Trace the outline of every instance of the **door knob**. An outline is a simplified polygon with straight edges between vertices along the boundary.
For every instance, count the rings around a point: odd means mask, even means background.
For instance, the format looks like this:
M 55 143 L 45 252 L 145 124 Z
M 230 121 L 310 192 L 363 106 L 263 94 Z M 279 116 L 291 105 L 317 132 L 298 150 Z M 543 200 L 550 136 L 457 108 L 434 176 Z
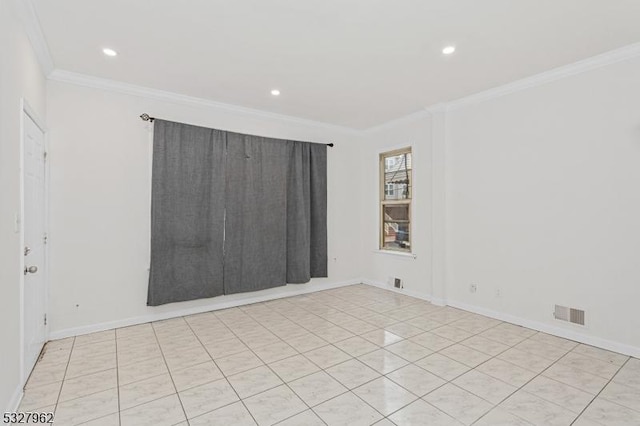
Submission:
M 24 274 L 26 275 L 29 273 L 33 274 L 37 272 L 38 271 L 38 267 L 36 266 L 32 266 L 26 267 L 25 265 Z

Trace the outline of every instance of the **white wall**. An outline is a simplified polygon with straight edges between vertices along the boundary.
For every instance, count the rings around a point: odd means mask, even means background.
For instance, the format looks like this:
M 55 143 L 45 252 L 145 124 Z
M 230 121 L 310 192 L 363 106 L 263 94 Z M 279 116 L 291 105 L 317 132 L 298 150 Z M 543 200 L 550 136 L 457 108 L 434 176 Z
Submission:
M 531 321 L 555 331 L 584 334 L 594 343 L 640 354 L 640 230 L 640 57 L 448 112 L 447 199 L 448 294 L 451 302 L 464 304 Z M 564 324 L 553 319 L 552 310 L 555 303 L 586 309 L 587 328 Z M 477 283 L 477 294 L 469 293 L 470 283 Z
M 367 131 L 363 136 L 363 144 L 361 156 L 364 184 L 362 189 L 363 201 L 361 208 L 363 232 L 361 249 L 364 255 L 363 276 L 371 283 L 388 286 L 390 277 L 402 278 L 405 293 L 428 297 L 432 296 L 431 277 L 431 245 L 432 223 L 431 200 L 432 196 L 431 179 L 431 130 L 431 120 L 425 111 Z M 379 154 L 387 151 L 412 146 L 413 175 L 412 224 L 411 223 L 413 257 L 379 251 L 379 223 L 380 219 Z
M 15 230 L 14 215 L 20 212 L 20 138 L 21 98 L 25 99 L 43 120 L 45 115 L 45 80 L 25 32 L 17 17 L 12 2 L 2 0 L 0 4 L 0 95 L 0 303 L 0 382 L 0 409 L 12 410 L 19 394 L 21 375 L 20 360 L 20 308 L 21 262 L 20 235 Z
M 329 278 L 313 280 L 311 284 L 288 286 L 260 292 L 261 295 L 281 295 L 293 290 L 306 289 L 347 281 L 357 282 L 362 269 L 359 250 L 360 230 L 353 208 L 360 205 L 359 139 L 357 133 L 342 129 L 211 107 L 167 102 L 50 80 L 48 86 L 48 122 L 50 133 L 51 204 L 50 231 L 51 267 L 51 330 L 54 337 L 91 330 L 96 324 L 103 328 L 182 310 L 207 306 L 220 306 L 230 300 L 255 296 L 255 294 L 238 295 L 153 307 L 146 307 L 150 233 L 150 130 L 138 117 L 143 112 L 166 119 L 239 132 L 282 138 L 336 143 L 328 152 L 329 199 L 328 205 Z

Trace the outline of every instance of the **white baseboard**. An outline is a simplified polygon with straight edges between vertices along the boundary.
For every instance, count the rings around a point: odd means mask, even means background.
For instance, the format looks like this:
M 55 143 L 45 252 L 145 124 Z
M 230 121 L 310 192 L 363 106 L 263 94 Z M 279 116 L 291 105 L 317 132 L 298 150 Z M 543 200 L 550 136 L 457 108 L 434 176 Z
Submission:
M 527 319 L 496 311 L 489 309 L 455 301 L 448 301 L 448 305 L 457 308 L 496 319 L 518 325 L 538 331 L 607 350 L 638 358 L 640 358 L 640 348 L 633 346 L 589 335 L 576 331 L 555 326 L 541 322 Z
M 435 305 L 441 306 L 445 306 L 446 302 L 441 299 L 432 297 L 432 295 L 425 293 L 404 289 L 398 289 L 394 287 L 379 281 L 371 280 L 366 278 L 362 278 L 361 281 L 362 283 L 394 292 L 399 294 L 403 294 L 412 297 L 427 301 Z
M 24 394 L 24 393 L 23 389 L 24 385 L 19 385 L 16 389 L 9 402 L 5 411 L 6 412 L 16 412 L 18 409 Z
M 547 324 L 476 306 L 456 301 L 436 299 L 425 293 L 416 292 L 404 289 L 397 289 L 381 282 L 363 278 L 362 283 L 409 296 L 428 301 L 434 304 L 444 306 L 446 305 L 467 311 L 521 326 L 549 334 L 607 350 L 638 358 L 640 358 L 640 348 L 633 346 L 597 337 L 576 331 Z
M 213 299 L 210 304 L 189 308 L 178 309 L 171 311 L 134 317 L 118 320 L 59 330 L 49 332 L 49 340 L 55 340 L 97 332 L 146 323 L 223 309 L 305 294 L 362 283 L 361 279 L 353 279 L 335 283 L 316 283 L 299 285 L 295 284 L 279 287 L 280 291 L 274 294 L 255 295 L 254 293 L 247 293 L 242 295 L 222 296 Z

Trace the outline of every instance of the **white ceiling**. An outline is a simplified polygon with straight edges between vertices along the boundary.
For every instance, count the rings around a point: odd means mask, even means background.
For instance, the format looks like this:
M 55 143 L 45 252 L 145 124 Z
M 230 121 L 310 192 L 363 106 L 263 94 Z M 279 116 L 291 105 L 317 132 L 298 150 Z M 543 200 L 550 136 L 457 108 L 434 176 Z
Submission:
M 640 41 L 640 0 L 224 0 L 55 0 L 32 0 L 56 68 L 212 100 L 356 128 L 364 128 L 394 119 L 438 103 L 449 101 Z M 440 53 L 446 44 L 456 44 L 457 52 L 448 58 Z M 119 51 L 116 58 L 106 58 L 101 51 L 107 46 Z M 283 92 L 278 98 L 269 95 L 273 87 Z

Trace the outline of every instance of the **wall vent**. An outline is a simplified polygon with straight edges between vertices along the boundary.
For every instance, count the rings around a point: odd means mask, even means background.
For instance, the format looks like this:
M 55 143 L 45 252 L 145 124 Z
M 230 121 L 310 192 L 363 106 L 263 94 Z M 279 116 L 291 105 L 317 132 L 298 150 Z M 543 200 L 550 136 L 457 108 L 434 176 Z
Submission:
M 585 326 L 585 311 L 583 310 L 568 307 L 557 305 L 555 305 L 554 316 L 555 319 L 572 323 Z

